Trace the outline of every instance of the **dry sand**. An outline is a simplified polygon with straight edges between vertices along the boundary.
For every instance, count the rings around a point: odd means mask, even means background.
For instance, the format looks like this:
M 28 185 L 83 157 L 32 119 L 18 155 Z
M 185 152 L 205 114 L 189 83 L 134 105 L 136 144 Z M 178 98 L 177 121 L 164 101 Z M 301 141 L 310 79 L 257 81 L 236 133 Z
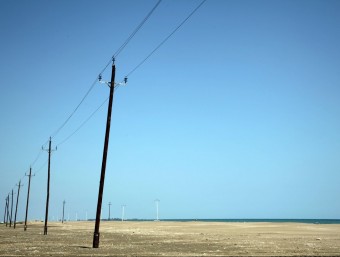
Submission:
M 100 229 L 100 245 L 98 249 L 92 249 L 94 222 L 68 222 L 63 224 L 54 222 L 49 223 L 48 235 L 43 235 L 43 222 L 29 223 L 28 230 L 24 233 L 22 224 L 17 225 L 16 229 L 10 228 L 0 224 L 0 256 L 320 256 L 340 256 L 340 225 L 303 224 L 299 223 L 237 223 L 203 222 L 122 222 L 116 221 L 112 222 L 102 221 Z

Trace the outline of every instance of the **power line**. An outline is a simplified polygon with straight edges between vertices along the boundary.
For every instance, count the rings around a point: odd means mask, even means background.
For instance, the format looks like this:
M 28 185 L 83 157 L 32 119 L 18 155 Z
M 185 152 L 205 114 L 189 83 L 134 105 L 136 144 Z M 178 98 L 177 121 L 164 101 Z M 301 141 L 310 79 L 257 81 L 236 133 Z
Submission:
M 38 153 L 38 154 L 35 159 L 32 163 L 31 165 L 33 168 L 34 165 L 37 161 L 41 155 L 42 151 L 41 148 Z
M 146 16 L 135 29 L 119 48 L 117 50 L 114 55 L 114 56 L 118 56 L 132 39 L 141 28 L 144 24 L 149 18 L 161 2 L 163 0 L 159 0 L 156 4 L 149 12 Z M 99 78 L 96 78 L 91 85 L 79 103 L 76 107 L 71 113 L 68 117 L 54 133 L 52 133 L 51 138 L 54 138 L 64 127 L 76 112 L 97 83 L 98 79 Z M 98 111 L 107 100 L 107 98 L 89 117 L 89 118 L 84 121 L 77 129 L 60 143 L 58 144 L 60 145 L 65 142 L 77 132 L 82 126 L 86 124 L 89 119 Z M 39 153 L 31 164 L 32 168 L 34 165 L 40 157 L 42 152 L 43 151 L 39 150 Z M 110 58 L 110 60 L 106 65 L 101 71 L 100 74 L 104 72 L 112 60 Z M 49 141 L 48 139 L 43 145 L 44 148 Z M 37 172 L 41 170 L 46 164 L 46 163 L 37 171 Z
M 93 112 L 92 113 L 85 121 L 83 121 L 81 125 L 67 137 L 58 144 L 56 145 L 59 146 L 64 143 L 69 139 L 85 125 L 94 115 L 99 109 L 101 109 L 102 106 L 107 102 L 108 98 L 103 102 L 102 102 L 100 106 Z
M 161 2 L 163 0 L 159 0 L 156 4 L 150 11 L 146 16 L 141 22 L 130 35 L 124 42 L 117 50 L 113 55 L 112 58 L 114 58 L 118 56 L 123 50 L 126 46 L 140 29 L 149 18 Z M 111 63 L 112 61 L 112 59 L 110 59 L 100 73 L 101 74 L 104 72 Z
M 139 30 L 149 18 L 161 2 L 163 0 L 159 0 L 156 4 L 147 15 L 142 21 L 131 34 L 127 39 L 116 52 L 114 55 L 116 58 L 119 55 L 126 46 Z
M 67 123 L 78 109 L 88 95 L 94 87 L 97 82 L 97 78 L 96 78 L 80 102 L 69 116 L 62 124 L 51 136 L 51 138 L 54 138 Z
M 113 58 L 119 55 L 123 50 L 126 46 L 140 29 L 149 18 L 161 2 L 163 0 L 159 0 L 156 4 L 141 22 L 130 35 L 118 49 L 113 56 Z M 68 117 L 62 124 L 51 136 L 51 138 L 54 138 L 60 131 L 68 122 L 78 109 L 88 95 L 94 87 L 98 79 L 96 78 L 94 82 L 93 82 L 88 90 L 80 102 L 73 111 Z M 102 70 L 99 74 L 103 73 L 111 62 L 111 58 L 110 60 Z M 46 144 L 47 143 L 43 144 L 46 145 Z
M 128 77 L 133 73 L 148 59 L 166 42 L 186 21 L 203 5 L 206 1 L 207 0 L 203 0 L 186 18 L 165 38 L 149 55 L 148 55 L 133 69 L 125 76 Z

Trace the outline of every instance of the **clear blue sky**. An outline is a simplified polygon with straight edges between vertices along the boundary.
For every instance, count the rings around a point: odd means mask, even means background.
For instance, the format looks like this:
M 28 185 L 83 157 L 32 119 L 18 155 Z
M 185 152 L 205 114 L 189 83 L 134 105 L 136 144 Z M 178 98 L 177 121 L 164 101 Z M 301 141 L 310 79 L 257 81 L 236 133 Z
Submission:
M 115 91 L 103 205 L 103 218 L 108 217 L 108 202 L 112 202 L 111 211 L 113 217 L 121 217 L 121 204 L 126 204 L 126 218 L 156 218 L 154 199 L 160 199 L 160 218 L 340 218 L 340 1 L 228 1 L 208 0 L 182 28 L 146 62 L 130 76 L 127 87 L 120 87 Z M 2 0 L 0 4 L 0 87 L 0 141 L 0 206 L 3 211 L 7 194 L 28 170 L 43 145 L 72 112 L 110 58 L 157 1 L 79 1 L 34 1 Z M 63 144 L 53 153 L 51 167 L 50 219 L 62 216 L 62 201 L 66 199 L 66 211 L 73 220 L 77 211 L 79 218 L 95 217 L 104 138 L 107 108 L 106 103 L 82 129 Z M 121 80 L 199 4 L 199 0 L 174 1 L 164 0 L 137 34 L 116 60 L 117 82 Z M 77 128 L 108 96 L 108 87 L 98 83 L 65 127 L 53 138 L 52 145 L 57 145 Z M 43 151 L 32 169 L 37 174 L 32 180 L 29 219 L 44 218 L 46 195 L 47 165 L 38 171 L 47 160 L 47 153 Z M 27 176 L 20 197 L 18 218 L 23 220 L 27 188 Z M 110 67 L 103 75 L 103 79 L 110 80 Z

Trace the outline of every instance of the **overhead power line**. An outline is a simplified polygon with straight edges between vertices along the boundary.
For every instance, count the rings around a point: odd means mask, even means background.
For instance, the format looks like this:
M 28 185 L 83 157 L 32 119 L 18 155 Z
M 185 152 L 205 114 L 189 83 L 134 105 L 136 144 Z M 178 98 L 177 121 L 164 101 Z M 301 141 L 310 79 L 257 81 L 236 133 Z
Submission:
M 154 7 L 151 9 L 145 17 L 133 31 L 120 47 L 118 48 L 114 54 L 114 56 L 118 56 L 123 50 L 150 17 L 157 7 L 158 7 L 162 0 L 158 0 Z M 81 100 L 75 108 L 70 114 L 67 118 L 51 135 L 51 139 L 53 138 L 62 130 L 72 117 L 77 111 L 89 94 L 92 91 L 98 80 L 98 78 L 96 78 L 91 85 Z M 60 143 L 58 144 L 60 145 L 65 142 L 84 126 L 87 122 L 102 106 L 107 100 L 107 99 L 84 121 L 73 133 L 72 133 Z M 40 157 L 42 152 L 41 149 L 38 154 L 34 160 L 31 164 L 31 167 L 33 167 Z M 110 60 L 106 65 L 101 71 L 100 74 L 104 72 L 108 66 L 112 61 L 111 57 Z M 45 166 L 47 162 L 41 167 L 36 171 L 38 172 Z M 47 145 L 49 141 L 48 139 L 45 143 L 44 141 L 43 147 Z
M 185 19 L 164 39 L 161 43 L 156 46 L 153 51 L 150 52 L 139 64 L 126 75 L 126 77 L 128 77 L 137 70 L 140 66 L 144 64 L 146 60 L 150 58 L 166 41 L 170 39 L 171 36 L 183 25 L 206 1 L 207 0 L 203 0 Z
M 146 16 L 135 29 L 130 35 L 124 42 L 117 50 L 110 59 L 100 73 L 101 74 L 103 73 L 112 62 L 112 58 L 116 58 L 123 50 L 127 45 L 140 29 L 149 18 L 155 10 L 158 7 L 162 0 L 159 0 L 156 4 L 149 12 Z
M 115 57 L 119 55 L 123 50 L 126 46 L 149 18 L 161 2 L 163 0 L 159 0 L 156 4 L 149 12 L 146 16 L 135 29 L 130 35 L 118 49 L 115 53 L 113 57 Z M 94 87 L 98 79 L 96 78 L 94 82 L 93 82 L 88 90 L 80 102 L 68 117 L 61 125 L 51 136 L 52 140 L 60 131 L 68 122 L 71 118 L 76 112 L 89 94 Z M 102 70 L 99 74 L 103 73 L 111 62 L 111 58 L 110 60 Z M 47 143 L 43 144 L 46 145 L 46 144 Z
M 156 4 L 150 11 L 147 15 L 142 21 L 131 34 L 127 39 L 116 52 L 115 51 L 114 57 L 117 57 L 123 50 L 130 41 L 140 29 L 149 18 L 161 2 L 163 0 L 159 0 Z
M 56 145 L 59 146 L 64 143 L 68 140 L 77 132 L 90 120 L 99 109 L 101 109 L 102 106 L 107 102 L 108 98 L 106 98 L 104 102 L 102 102 L 100 106 L 93 112 L 92 113 L 84 122 L 82 122 L 80 126 L 68 136 L 58 144 Z
M 94 87 L 97 82 L 97 78 L 96 78 L 84 96 L 81 100 L 80 102 L 69 116 L 62 124 L 51 136 L 51 138 L 54 138 L 67 123 L 75 113 L 83 102 L 84 102 L 85 99 Z

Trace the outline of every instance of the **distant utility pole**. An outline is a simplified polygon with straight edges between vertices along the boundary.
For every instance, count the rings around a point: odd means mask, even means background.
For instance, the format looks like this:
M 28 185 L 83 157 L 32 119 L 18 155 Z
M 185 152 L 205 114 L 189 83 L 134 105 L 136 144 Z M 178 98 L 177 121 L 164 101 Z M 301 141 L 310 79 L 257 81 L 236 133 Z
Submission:
M 25 220 L 24 231 L 28 230 L 27 229 L 27 225 L 28 209 L 29 203 L 30 189 L 31 177 L 35 175 L 32 175 L 32 169 L 30 166 L 30 170 L 29 175 L 24 174 L 29 177 L 28 188 L 27 196 L 26 207 Z
M 8 226 L 9 216 L 9 195 L 8 193 L 7 200 L 7 207 L 6 222 L 6 228 Z
M 17 197 L 16 206 L 15 214 L 14 223 L 14 230 L 16 227 L 16 220 L 18 207 L 18 203 L 20 191 L 21 185 L 21 180 L 19 180 L 19 184 L 17 185 L 18 187 Z
M 63 207 L 62 218 L 62 224 L 64 221 L 64 217 L 65 203 L 66 203 L 64 199 L 63 203 Z
M 100 235 L 99 231 L 100 223 L 100 218 L 102 206 L 102 201 L 104 185 L 105 178 L 106 164 L 108 148 L 110 131 L 111 116 L 112 110 L 112 105 L 114 92 L 115 80 L 115 70 L 114 57 L 113 59 L 111 81 L 108 85 L 110 88 L 110 93 L 109 100 L 107 117 L 106 130 L 104 143 L 103 156 L 102 162 L 101 173 L 99 189 L 97 206 L 96 217 L 95 227 L 93 241 L 93 248 L 98 248 L 99 246 L 99 239 Z M 101 75 L 99 75 L 99 80 L 101 80 Z
M 12 191 L 11 196 L 12 194 L 11 201 L 11 206 L 10 221 L 10 228 L 12 225 L 12 219 L 13 215 L 12 217 L 13 211 L 13 197 L 14 193 L 13 192 L 13 188 Z
M 8 197 L 6 197 L 5 201 L 6 200 L 5 206 L 4 221 L 4 225 L 5 223 L 7 227 L 7 221 L 6 217 L 7 219 L 8 205 Z
M 109 207 L 109 213 L 108 220 L 110 220 L 110 206 L 112 205 L 110 201 L 108 205 Z
M 159 204 L 160 200 L 158 199 L 155 200 L 156 208 L 156 221 L 159 221 Z
M 47 225 L 48 221 L 48 215 L 49 201 L 50 183 L 50 161 L 52 149 L 51 148 L 51 138 L 50 136 L 49 143 L 49 147 L 48 149 L 44 149 L 42 146 L 42 149 L 47 151 L 48 153 L 48 172 L 47 189 L 46 207 L 45 217 L 44 230 L 44 235 L 47 235 L 47 231 L 48 229 Z M 54 149 L 57 150 L 57 148 Z

